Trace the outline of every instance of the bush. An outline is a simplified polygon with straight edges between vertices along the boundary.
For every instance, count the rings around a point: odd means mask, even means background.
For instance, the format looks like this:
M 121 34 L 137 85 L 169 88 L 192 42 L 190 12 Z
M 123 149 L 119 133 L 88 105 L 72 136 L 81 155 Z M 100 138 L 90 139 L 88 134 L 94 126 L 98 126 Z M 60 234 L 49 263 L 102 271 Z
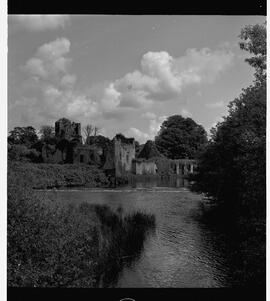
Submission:
M 104 173 L 99 169 L 95 166 L 91 166 L 82 164 L 67 164 L 63 165 L 57 164 L 47 164 L 43 163 L 37 164 L 14 162 L 8 162 L 8 177 L 21 179 L 25 181 L 33 188 L 45 189 L 46 188 L 62 187 L 64 186 L 68 187 L 81 186 L 93 187 L 102 186 L 108 186 L 108 181 Z

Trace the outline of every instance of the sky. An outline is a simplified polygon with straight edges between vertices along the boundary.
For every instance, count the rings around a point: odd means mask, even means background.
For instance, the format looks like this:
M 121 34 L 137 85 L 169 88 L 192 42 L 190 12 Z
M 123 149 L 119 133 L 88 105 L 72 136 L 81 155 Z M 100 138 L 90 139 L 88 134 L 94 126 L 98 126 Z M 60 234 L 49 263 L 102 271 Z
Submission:
M 124 16 L 116 15 L 8 15 L 8 130 L 12 130 L 15 126 L 34 126 L 37 130 L 43 125 L 52 125 L 60 118 L 65 117 L 82 124 L 82 129 L 87 123 L 100 127 L 100 133 L 111 138 L 119 132 L 128 137 L 133 137 L 141 143 L 154 138 L 164 120 L 169 116 L 177 114 L 194 119 L 197 123 L 202 125 L 207 131 L 226 115 L 228 103 L 240 95 L 242 89 L 252 84 L 254 70 L 244 60 L 250 55 L 239 48 L 239 34 L 244 26 L 264 22 L 266 17 L 256 16 L 196 16 L 128 15 Z

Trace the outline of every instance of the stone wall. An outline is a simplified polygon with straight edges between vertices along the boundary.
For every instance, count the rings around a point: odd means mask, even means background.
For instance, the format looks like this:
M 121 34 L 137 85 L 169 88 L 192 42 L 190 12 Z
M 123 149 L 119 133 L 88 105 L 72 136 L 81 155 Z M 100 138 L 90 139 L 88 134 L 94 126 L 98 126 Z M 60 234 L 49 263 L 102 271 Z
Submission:
M 156 175 L 157 171 L 157 166 L 155 162 L 153 161 L 138 161 L 134 160 L 133 163 L 133 172 L 138 175 Z
M 132 162 L 134 158 L 135 160 L 135 141 L 133 138 L 129 139 L 121 138 L 121 136 L 116 136 L 113 141 L 114 143 L 114 153 L 115 173 L 116 177 L 119 177 L 127 175 L 131 173 L 132 173 Z
M 82 163 L 86 164 L 93 163 L 99 164 L 100 163 L 100 159 L 98 154 L 95 148 L 91 146 L 84 145 L 82 146 L 78 146 L 74 148 L 73 157 L 73 163 Z
M 181 159 L 177 160 L 171 160 L 170 164 L 171 166 L 171 168 L 174 174 L 180 175 L 184 175 L 193 174 L 196 167 L 196 160 L 188 159 Z
M 56 145 L 47 145 L 49 144 L 42 146 L 42 158 L 44 163 L 53 163 L 55 164 L 60 163 L 64 163 L 66 159 L 66 152 L 64 151 L 59 150 L 61 149 L 56 148 Z
M 79 139 L 81 143 L 81 124 L 79 123 L 72 122 L 69 120 L 65 118 L 62 118 L 55 122 L 55 136 L 58 138 L 64 139 L 71 140 L 75 138 Z

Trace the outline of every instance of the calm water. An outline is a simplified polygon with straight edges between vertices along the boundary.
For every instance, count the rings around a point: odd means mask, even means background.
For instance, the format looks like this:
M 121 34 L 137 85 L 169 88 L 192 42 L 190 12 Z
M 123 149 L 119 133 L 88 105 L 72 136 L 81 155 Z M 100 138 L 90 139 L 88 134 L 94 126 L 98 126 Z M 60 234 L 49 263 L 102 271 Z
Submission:
M 123 268 L 118 280 L 117 287 L 219 287 L 230 286 L 234 283 L 231 276 L 232 265 L 230 261 L 230 255 L 232 251 L 230 247 L 230 238 L 216 230 L 210 229 L 196 218 L 201 214 L 200 204 L 206 201 L 200 196 L 189 191 L 183 179 L 173 179 L 169 181 L 147 181 L 135 182 L 128 186 L 115 189 L 75 189 L 56 191 L 49 191 L 45 193 L 65 202 L 76 202 L 85 201 L 95 204 L 105 204 L 116 210 L 120 205 L 125 213 L 130 213 L 138 211 L 154 214 L 156 219 L 156 227 L 153 233 L 149 234 L 144 244 L 144 248 L 139 258 L 131 266 Z

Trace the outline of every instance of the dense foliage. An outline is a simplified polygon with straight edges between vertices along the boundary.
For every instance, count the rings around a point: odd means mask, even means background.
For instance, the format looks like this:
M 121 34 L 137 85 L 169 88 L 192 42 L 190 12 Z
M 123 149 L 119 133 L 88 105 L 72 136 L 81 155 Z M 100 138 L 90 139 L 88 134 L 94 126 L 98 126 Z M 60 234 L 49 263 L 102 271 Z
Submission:
M 15 127 L 10 133 L 8 137 L 8 143 L 12 145 L 15 144 L 22 144 L 28 146 L 26 147 L 30 147 L 39 140 L 35 129 L 31 126 L 26 126 L 28 127 Z
M 266 30 L 265 25 L 246 26 L 242 31 L 241 36 L 246 42 L 240 43 L 242 49 L 250 51 L 254 56 L 245 60 L 255 68 L 255 79 L 254 84 L 243 90 L 242 94 L 229 104 L 229 115 L 212 130 L 212 138 L 205 152 L 200 158 L 198 172 L 194 189 L 204 192 L 219 202 L 233 209 L 241 207 L 237 212 L 259 215 L 265 215 L 266 187 L 266 77 L 265 79 L 266 57 Z
M 8 165 L 8 179 L 17 178 L 26 180 L 29 185 L 33 188 L 37 188 L 41 189 L 59 187 L 69 187 L 80 186 L 93 187 L 104 186 L 108 185 L 108 180 L 103 171 L 99 169 L 95 166 L 91 166 L 83 164 L 47 164 L 43 163 L 39 164 L 19 162 L 14 162 L 10 161 Z
M 247 206 L 255 210 L 265 211 L 266 157 L 266 87 L 264 83 L 260 86 L 255 86 L 245 89 L 239 98 L 230 103 L 229 115 L 217 127 L 213 132 L 212 139 L 207 148 L 207 150 L 200 159 L 197 178 L 197 188 L 220 201 L 230 203 L 230 206 Z
M 144 145 L 137 157 L 138 158 L 150 159 L 151 158 L 162 157 L 162 156 L 159 152 L 154 142 L 155 141 L 148 140 Z
M 171 159 L 196 158 L 204 148 L 207 141 L 207 134 L 203 127 L 190 118 L 185 118 L 179 115 L 174 115 L 169 117 L 164 121 L 158 134 L 155 138 L 155 143 L 160 153 Z

